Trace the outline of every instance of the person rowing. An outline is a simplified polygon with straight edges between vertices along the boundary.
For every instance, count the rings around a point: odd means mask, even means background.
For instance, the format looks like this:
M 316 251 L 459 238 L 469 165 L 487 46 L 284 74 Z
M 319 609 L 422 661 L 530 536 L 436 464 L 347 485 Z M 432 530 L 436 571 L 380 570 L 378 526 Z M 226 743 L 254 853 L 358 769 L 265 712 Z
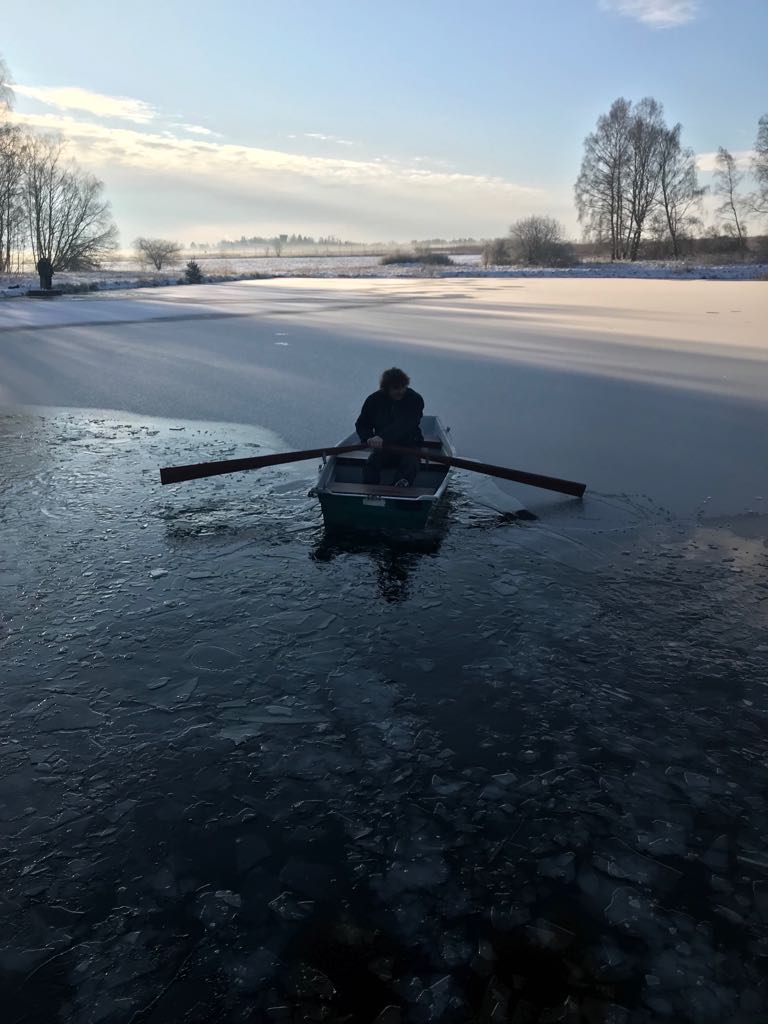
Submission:
M 410 377 L 401 369 L 393 367 L 382 372 L 378 390 L 367 397 L 355 424 L 355 428 L 360 440 L 372 450 L 363 470 L 363 482 L 368 485 L 381 483 L 381 474 L 383 469 L 394 469 L 395 487 L 409 487 L 413 485 L 420 467 L 419 457 L 416 453 L 424 441 L 420 427 L 425 402 L 419 393 L 410 388 Z M 414 455 L 387 452 L 384 447 L 388 444 L 414 449 Z

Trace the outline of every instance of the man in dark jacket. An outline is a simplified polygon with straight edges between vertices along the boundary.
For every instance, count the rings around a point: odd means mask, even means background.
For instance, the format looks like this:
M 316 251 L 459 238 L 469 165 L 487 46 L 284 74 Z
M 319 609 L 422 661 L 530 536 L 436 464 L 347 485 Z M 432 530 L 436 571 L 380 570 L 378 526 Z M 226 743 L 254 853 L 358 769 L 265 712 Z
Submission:
M 48 257 L 43 256 L 37 262 L 36 267 L 40 280 L 40 288 L 43 290 L 51 290 L 54 270 L 53 265 Z
M 411 487 L 419 470 L 419 459 L 417 455 L 402 455 L 381 450 L 383 445 L 390 444 L 419 449 L 423 442 L 420 424 L 425 404 L 421 396 L 409 387 L 410 379 L 400 368 L 390 368 L 382 374 L 379 389 L 366 399 L 355 425 L 359 438 L 373 450 L 364 468 L 363 480 L 367 485 L 380 483 L 382 469 L 395 468 L 395 486 Z

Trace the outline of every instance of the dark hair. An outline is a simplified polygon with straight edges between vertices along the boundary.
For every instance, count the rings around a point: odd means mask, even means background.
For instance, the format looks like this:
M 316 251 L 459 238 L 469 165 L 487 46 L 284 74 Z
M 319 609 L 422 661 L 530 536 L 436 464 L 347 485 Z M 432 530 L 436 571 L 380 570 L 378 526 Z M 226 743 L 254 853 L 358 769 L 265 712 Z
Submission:
M 410 378 L 404 371 L 396 367 L 393 367 L 384 371 L 381 376 L 380 383 L 380 388 L 384 390 L 404 388 L 410 384 Z

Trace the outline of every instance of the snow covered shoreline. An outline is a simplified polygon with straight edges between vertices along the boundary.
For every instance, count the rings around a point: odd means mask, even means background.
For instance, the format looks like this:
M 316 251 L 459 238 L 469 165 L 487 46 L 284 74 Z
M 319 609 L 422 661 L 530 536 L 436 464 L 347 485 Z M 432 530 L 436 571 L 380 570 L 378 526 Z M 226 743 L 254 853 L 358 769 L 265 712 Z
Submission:
M 378 256 L 247 258 L 213 258 L 201 261 L 206 285 L 265 278 L 496 278 L 616 279 L 768 281 L 768 263 L 741 263 L 712 265 L 670 261 L 640 261 L 635 263 L 585 262 L 569 268 L 482 266 L 478 255 L 453 256 L 455 265 L 441 268 L 412 264 L 382 266 Z M 149 274 L 145 271 L 107 268 L 96 271 L 56 274 L 55 285 L 70 294 L 127 289 L 174 286 L 184 283 L 180 268 Z M 24 297 L 27 290 L 38 287 L 37 274 L 23 273 L 0 275 L 0 298 Z

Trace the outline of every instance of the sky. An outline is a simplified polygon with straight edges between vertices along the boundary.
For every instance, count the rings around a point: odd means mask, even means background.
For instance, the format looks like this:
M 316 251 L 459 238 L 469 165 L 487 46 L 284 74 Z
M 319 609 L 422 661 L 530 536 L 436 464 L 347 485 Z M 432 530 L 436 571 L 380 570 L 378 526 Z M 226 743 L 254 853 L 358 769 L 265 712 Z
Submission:
M 760 116 L 768 111 L 768 0 L 386 0 L 158 0 L 75 0 L 75 5 L 36 0 L 34 15 L 4 21 L 0 50 L 15 80 L 16 119 L 63 135 L 78 161 L 103 179 L 125 247 L 139 234 L 213 243 L 224 237 L 300 233 L 366 241 L 499 236 L 515 219 L 536 212 L 558 217 L 572 237 L 579 236 L 572 195 L 585 137 L 615 98 L 653 95 L 664 104 L 669 123 L 682 122 L 684 142 L 697 150 L 706 184 L 718 145 L 727 146 L 746 167 Z

